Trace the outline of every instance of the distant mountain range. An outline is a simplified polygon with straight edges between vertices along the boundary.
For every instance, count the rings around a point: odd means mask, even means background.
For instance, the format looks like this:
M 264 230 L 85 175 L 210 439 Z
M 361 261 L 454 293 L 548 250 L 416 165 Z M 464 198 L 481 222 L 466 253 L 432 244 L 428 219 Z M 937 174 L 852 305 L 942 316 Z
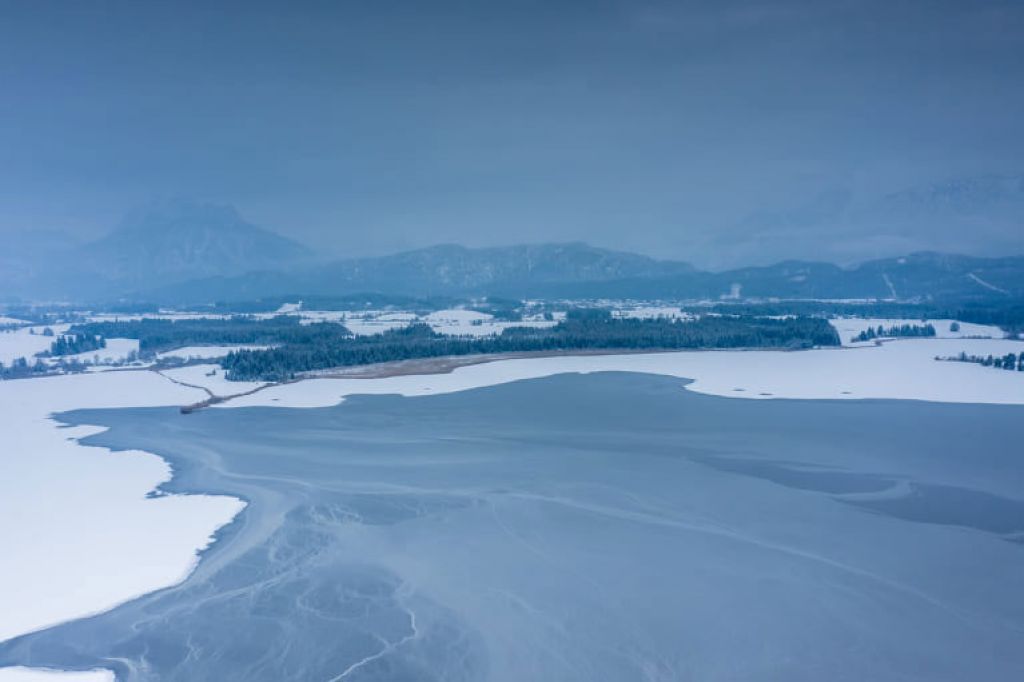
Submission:
M 454 245 L 443 245 L 381 257 L 315 262 L 308 248 L 245 222 L 233 208 L 174 201 L 131 214 L 116 231 L 96 242 L 64 248 L 49 240 L 40 246 L 22 245 L 20 255 L 9 250 L 0 262 L 0 285 L 8 297 L 86 301 L 134 300 L 165 304 L 204 304 L 219 301 L 245 301 L 286 296 L 342 296 L 373 293 L 397 296 L 495 296 L 521 298 L 642 298 L 649 299 L 790 298 L 967 300 L 1024 297 L 1024 256 L 989 258 L 922 253 L 869 261 L 849 269 L 822 262 L 789 261 L 772 265 L 713 272 L 698 270 L 689 264 L 593 247 L 583 243 L 544 244 L 475 249 Z
M 264 271 L 237 276 L 202 279 L 148 292 L 150 299 L 166 302 L 211 302 L 215 300 L 249 300 L 286 295 L 348 295 L 367 292 L 406 296 L 495 296 L 515 298 L 637 298 L 652 299 L 789 298 L 966 300 L 1005 299 L 1024 296 L 1024 257 L 984 258 L 924 253 L 898 258 L 870 261 L 853 268 L 842 268 L 833 264 L 797 261 L 718 272 L 700 271 L 687 264 L 597 248 L 579 242 L 478 249 L 447 245 L 376 258 L 354 259 L 290 271 Z
M 779 251 L 798 258 L 812 258 L 841 263 L 862 262 L 873 258 L 924 251 L 967 252 L 974 255 L 1015 254 L 1024 252 L 1024 175 L 989 175 L 965 177 L 932 184 L 912 187 L 878 197 L 857 197 L 853 193 L 840 190 L 824 192 L 803 203 L 781 210 L 756 212 L 729 228 L 720 229 L 693 245 L 716 267 L 732 267 L 738 264 L 768 264 Z

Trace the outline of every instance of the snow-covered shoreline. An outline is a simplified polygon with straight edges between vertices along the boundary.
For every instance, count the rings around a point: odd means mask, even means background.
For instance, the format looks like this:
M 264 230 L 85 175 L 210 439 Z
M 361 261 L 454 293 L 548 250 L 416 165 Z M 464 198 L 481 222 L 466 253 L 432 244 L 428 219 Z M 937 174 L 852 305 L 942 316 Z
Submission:
M 358 394 L 394 394 L 414 396 L 453 392 L 569 372 L 584 373 L 606 371 L 651 373 L 693 380 L 685 389 L 710 395 L 750 399 L 904 399 L 942 402 L 996 404 L 1024 404 L 1024 377 L 1018 373 L 984 368 L 965 363 L 937 362 L 934 357 L 956 355 L 962 350 L 982 355 L 1024 351 L 1024 342 L 1001 339 L 900 339 L 876 345 L 796 351 L 682 351 L 658 353 L 557 356 L 501 360 L 459 367 L 445 374 L 412 374 L 375 378 L 317 378 L 275 386 L 215 405 L 219 409 L 253 406 L 299 407 L 324 407 L 341 403 L 346 396 Z
M 4 436 L 4 455 L 0 460 L 0 516 L 19 521 L 0 525 L 0 542 L 7 550 L 0 554 L 0 583 L 4 590 L 0 621 L 0 640 L 106 610 L 139 595 L 180 582 L 195 568 L 199 552 L 209 545 L 215 532 L 235 517 L 245 503 L 232 497 L 203 495 L 151 495 L 173 475 L 166 460 L 143 451 L 112 452 L 104 448 L 82 446 L 77 440 L 98 431 L 90 427 L 65 428 L 53 417 L 54 413 L 85 408 L 172 406 L 203 398 L 202 391 L 179 386 L 148 370 L 81 374 L 0 382 L 0 427 Z

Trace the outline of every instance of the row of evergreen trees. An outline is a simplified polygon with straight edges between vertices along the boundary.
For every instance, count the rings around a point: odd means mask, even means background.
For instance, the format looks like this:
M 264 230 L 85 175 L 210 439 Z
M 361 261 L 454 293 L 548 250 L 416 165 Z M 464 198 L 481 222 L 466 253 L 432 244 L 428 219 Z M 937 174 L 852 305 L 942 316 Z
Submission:
M 106 348 L 106 341 L 103 336 L 89 333 L 72 333 L 57 336 L 51 345 L 49 351 L 43 354 L 55 357 L 78 354 Z
M 9 367 L 0 362 L 0 380 L 19 379 L 68 373 L 84 372 L 88 365 L 75 359 L 69 360 L 62 359 L 56 363 L 48 364 L 37 358 L 34 363 L 30 363 L 25 357 L 20 357 L 13 360 Z
M 913 325 L 909 324 L 895 325 L 886 328 L 879 324 L 876 328 L 869 327 L 852 338 L 852 342 L 863 342 L 881 338 L 904 337 L 936 337 L 936 330 L 932 324 L 928 323 L 923 325 Z
M 476 337 L 449 336 L 436 333 L 427 325 L 419 324 L 377 335 L 354 337 L 340 331 L 300 342 L 290 342 L 269 350 L 244 350 L 229 354 L 222 363 L 230 380 L 290 380 L 301 373 L 324 369 L 430 357 L 534 351 L 563 351 L 574 350 L 739 348 L 746 347 L 799 348 L 839 345 L 839 339 L 834 329 L 826 320 L 815 318 L 776 319 L 727 316 L 707 316 L 693 321 L 666 319 L 614 319 L 607 310 L 571 311 L 564 322 L 549 328 L 513 327 L 496 336 Z
M 219 345 L 308 343 L 325 336 L 351 335 L 347 328 L 335 323 L 301 324 L 299 316 L 277 316 L 266 319 L 249 316 L 234 316 L 226 319 L 199 318 L 195 319 L 148 319 L 83 323 L 75 325 L 68 332 L 79 334 L 94 334 L 109 338 L 130 338 L 139 340 L 141 354 L 147 356 L 166 350 L 196 345 Z
M 1024 351 L 1018 354 L 1008 353 L 1003 356 L 994 356 L 990 354 L 986 356 L 970 355 L 962 351 L 959 355 L 945 358 L 935 358 L 938 360 L 943 360 L 975 363 L 984 366 L 1007 370 L 1024 372 Z

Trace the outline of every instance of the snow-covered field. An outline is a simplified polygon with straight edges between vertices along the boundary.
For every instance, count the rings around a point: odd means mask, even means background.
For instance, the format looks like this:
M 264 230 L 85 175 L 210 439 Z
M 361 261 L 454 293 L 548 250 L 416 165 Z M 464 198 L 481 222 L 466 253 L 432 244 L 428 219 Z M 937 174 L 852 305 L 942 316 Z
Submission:
M 30 364 L 34 362 L 35 354 L 49 349 L 55 337 L 43 335 L 44 326 L 31 326 L 9 331 L 0 331 L 0 362 L 8 365 L 17 358 L 24 357 Z M 139 345 L 138 339 L 107 339 L 107 347 L 74 355 L 62 356 L 66 360 L 77 360 L 84 363 L 93 363 L 97 358 L 101 364 L 123 360 L 131 353 L 138 351 Z M 48 327 L 57 335 L 66 332 L 70 325 L 66 324 L 58 324 Z
M 31 364 L 35 354 L 49 349 L 54 339 L 41 334 L 42 328 L 24 327 L 14 330 L 0 331 L 0 363 L 10 365 L 14 360 L 23 357 Z M 31 330 L 36 330 L 34 334 Z
M 861 342 L 853 341 L 853 338 L 870 328 L 875 329 L 880 326 L 887 328 L 906 325 L 917 326 L 932 324 L 936 331 L 936 339 L 966 338 L 984 338 L 1001 339 L 1006 335 L 1000 327 L 963 322 L 959 322 L 959 331 L 953 331 L 950 326 L 956 321 L 949 319 L 892 319 L 870 318 L 835 318 L 829 321 L 836 329 L 843 345 L 851 346 L 874 343 L 873 341 Z
M 0 517 L 8 521 L 0 525 L 0 584 L 3 588 L 0 616 L 0 640 L 110 608 L 137 595 L 179 582 L 194 568 L 199 550 L 206 546 L 217 529 L 232 519 L 244 504 L 231 497 L 164 495 L 150 498 L 146 496 L 172 474 L 166 461 L 145 452 L 111 452 L 103 448 L 83 447 L 75 440 L 96 431 L 88 427 L 62 428 L 50 418 L 51 413 L 82 408 L 178 405 L 205 399 L 203 391 L 181 387 L 150 371 L 92 373 L 0 382 L 0 433 L 4 434 L 0 462 Z
M 226 371 L 217 364 L 201 364 L 165 370 L 161 370 L 161 374 L 174 380 L 182 383 L 205 388 L 219 396 L 225 396 L 239 394 L 266 385 L 266 382 L 252 382 L 228 381 L 225 377 Z
M 363 313 L 333 314 L 321 313 L 303 313 L 303 322 L 341 321 L 355 335 L 370 335 L 377 334 L 394 329 L 406 327 L 415 321 L 417 317 L 414 313 L 402 312 L 367 312 Z
M 495 320 L 493 316 L 489 314 L 470 310 L 455 309 L 432 312 L 421 320 L 438 333 L 457 336 L 487 336 L 499 334 L 505 329 L 511 327 L 547 327 L 554 326 L 558 322 L 539 319 L 525 319 L 515 322 Z
M 202 360 L 226 357 L 229 353 L 241 350 L 263 350 L 271 347 L 269 346 L 252 344 L 254 345 L 225 345 L 191 346 L 181 348 L 157 354 L 157 357 L 161 359 L 170 358 L 179 358 L 185 360 Z
M 682 312 L 678 306 L 636 306 L 632 307 L 626 307 L 615 310 L 613 314 L 617 317 L 623 318 L 642 319 L 669 318 L 674 319 L 693 319 L 694 315 L 690 313 Z

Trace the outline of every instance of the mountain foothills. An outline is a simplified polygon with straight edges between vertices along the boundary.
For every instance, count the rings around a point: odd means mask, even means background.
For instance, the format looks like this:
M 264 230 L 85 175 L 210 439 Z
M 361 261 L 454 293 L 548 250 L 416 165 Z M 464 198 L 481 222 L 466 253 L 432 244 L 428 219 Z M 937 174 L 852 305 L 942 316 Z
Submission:
M 180 201 L 160 204 L 132 214 L 110 235 L 88 244 L 61 246 L 55 237 L 40 244 L 10 244 L 0 260 L 0 286 L 6 300 L 134 301 L 170 305 L 188 305 L 248 301 L 286 296 L 341 296 L 372 293 L 391 296 L 436 297 L 492 296 L 522 298 L 633 298 L 655 299 L 820 298 L 846 299 L 857 298 L 939 301 L 1009 299 L 1024 296 L 1024 255 L 992 258 L 921 253 L 871 261 L 847 269 L 830 263 L 795 261 L 715 272 L 699 270 L 687 263 L 598 248 L 580 242 L 471 249 L 456 245 L 443 245 L 385 256 L 317 262 L 305 246 L 246 222 L 234 208 Z

